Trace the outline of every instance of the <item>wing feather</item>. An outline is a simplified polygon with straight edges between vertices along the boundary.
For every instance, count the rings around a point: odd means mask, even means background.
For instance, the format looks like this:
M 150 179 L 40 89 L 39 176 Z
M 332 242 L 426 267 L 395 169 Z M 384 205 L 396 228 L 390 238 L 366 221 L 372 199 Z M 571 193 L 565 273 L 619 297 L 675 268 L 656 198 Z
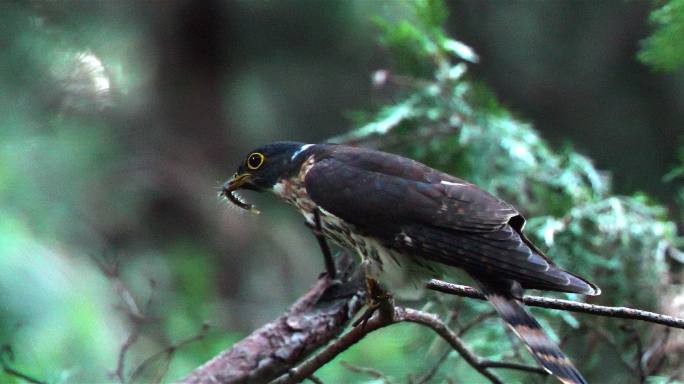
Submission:
M 549 289 L 598 295 L 599 290 L 589 282 L 557 267 L 528 241 L 521 232 L 524 221 L 515 208 L 474 185 L 406 158 L 381 152 L 341 146 L 332 146 L 323 153 L 315 154 L 316 161 L 306 175 L 305 186 L 309 196 L 320 207 L 353 225 L 357 231 L 376 238 L 388 246 L 450 266 L 462 268 L 474 274 L 517 280 L 525 288 Z
M 497 240 L 483 238 L 480 234 L 466 233 L 459 233 L 438 228 L 420 225 L 416 225 L 403 228 L 403 236 L 397 237 L 398 242 L 394 246 L 406 252 L 419 255 L 433 261 L 454 267 L 462 268 L 475 275 L 488 276 L 495 279 L 503 278 L 518 281 L 524 288 L 540 288 L 574 292 L 583 291 L 587 285 L 582 281 L 580 286 L 571 275 L 528 248 L 516 235 L 514 229 L 508 226 L 500 231 L 508 236 L 499 236 Z
M 364 149 L 362 153 L 334 152 L 316 162 L 307 174 L 305 184 L 310 197 L 320 206 L 351 223 L 362 224 L 369 217 L 374 217 L 375 221 L 398 220 L 405 223 L 424 223 L 463 231 L 482 232 L 495 231 L 506 225 L 511 218 L 520 215 L 512 206 L 471 184 L 406 158 Z

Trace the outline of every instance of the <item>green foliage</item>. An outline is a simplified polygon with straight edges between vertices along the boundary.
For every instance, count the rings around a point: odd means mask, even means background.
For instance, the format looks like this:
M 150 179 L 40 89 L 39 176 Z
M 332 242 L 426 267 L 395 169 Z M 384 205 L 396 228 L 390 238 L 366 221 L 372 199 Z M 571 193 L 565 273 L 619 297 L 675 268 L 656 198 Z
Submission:
M 656 69 L 666 71 L 672 71 L 682 67 L 684 63 L 684 41 L 681 36 L 684 36 L 684 0 L 668 0 L 660 3 L 663 4 L 651 13 L 650 18 L 651 23 L 655 26 L 655 30 L 652 35 L 645 39 L 641 50 L 638 55 L 640 60 Z
M 684 63 L 684 28 L 684 0 L 670 0 L 659 2 L 659 7 L 651 12 L 650 19 L 656 30 L 646 39 L 642 43 L 642 48 L 637 57 L 643 62 L 658 70 L 669 71 L 674 71 L 681 68 Z M 665 182 L 680 182 L 684 173 L 684 145 L 679 149 L 679 165 L 675 166 L 665 177 Z M 678 204 L 682 207 L 681 217 L 684 217 L 684 187 L 679 188 Z
M 591 277 L 601 286 L 603 293 L 601 300 L 607 303 L 619 303 L 654 310 L 658 310 L 658 303 L 653 301 L 652 290 L 662 288 L 662 277 L 667 275 L 665 255 L 676 235 L 676 227 L 674 223 L 666 220 L 664 208 L 647 202 L 641 197 L 613 196 L 572 207 L 563 217 L 540 216 L 530 222 L 530 229 L 545 247 L 561 265 L 574 266 L 569 269 Z
M 137 101 L 134 96 L 121 101 L 119 97 L 137 87 L 145 72 L 143 66 L 127 65 L 126 77 L 120 73 L 122 65 L 132 59 L 128 52 L 139 40 L 138 30 L 130 19 L 107 22 L 75 12 L 64 15 L 63 26 L 50 25 L 55 20 L 37 16 L 34 8 L 28 3 L 3 3 L 0 7 L 0 22 L 6 32 L 1 37 L 4 53 L 0 68 L 0 112 L 4 117 L 0 124 L 0 346 L 12 345 L 16 357 L 11 367 L 51 383 L 111 381 L 121 345 L 128 335 L 130 325 L 116 293 L 121 286 L 106 278 L 91 256 L 119 258 L 116 247 L 104 242 L 105 232 L 123 227 L 128 231 L 141 231 L 135 218 L 142 217 L 142 203 L 151 198 L 147 189 L 150 182 L 144 170 L 124 175 L 121 167 L 137 160 L 126 146 L 122 128 L 110 109 L 114 100 L 129 107 Z M 193 335 L 202 321 L 210 316 L 206 297 L 210 296 L 211 269 L 206 266 L 202 247 L 197 242 L 168 250 L 171 261 L 135 248 L 136 257 L 124 266 L 122 271 L 141 304 L 150 296 L 149 280 L 156 281 L 155 305 L 148 315 L 158 318 L 157 326 L 162 332 L 148 332 L 133 350 L 128 367 L 164 347 L 168 338 L 175 340 Z M 177 378 L 203 362 L 239 337 L 234 332 L 212 332 L 201 348 L 190 346 L 175 356 L 170 372 Z M 187 270 L 180 294 L 171 295 L 173 284 L 168 265 L 178 270 Z M 0 371 L 0 382 L 18 383 L 22 381 Z
M 178 348 L 169 364 L 164 353 L 138 376 L 144 383 L 166 373 L 165 380 L 177 379 L 244 336 L 248 330 L 275 317 L 315 277 L 317 248 L 307 231 L 276 215 L 259 219 L 224 213 L 213 197 L 213 188 L 229 172 L 221 161 L 203 159 L 202 154 L 246 146 L 239 137 L 293 136 L 295 131 L 275 113 L 280 85 L 297 83 L 293 91 L 306 107 L 307 120 L 317 122 L 321 103 L 312 102 L 311 88 L 299 85 L 327 64 L 315 60 L 300 72 L 291 70 L 310 62 L 281 51 L 266 55 L 273 75 L 262 80 L 260 72 L 231 61 L 224 91 L 245 108 L 237 126 L 256 128 L 225 136 L 236 142 L 191 145 L 205 124 L 172 125 L 173 111 L 156 109 L 188 79 L 173 79 L 165 89 L 153 71 L 164 72 L 151 57 L 165 35 L 138 14 L 150 14 L 148 6 L 90 3 L 73 10 L 59 2 L 8 2 L 1 5 L 3 58 L 0 62 L 0 243 L 0 342 L 13 345 L 16 357 L 11 366 L 51 383 L 111 381 L 121 346 L 131 330 L 131 323 L 122 306 L 119 283 L 105 277 L 91 257 L 121 260 L 121 277 L 139 306 L 151 301 L 139 340 L 129 351 L 125 371 L 129 375 L 146 357 L 196 335 L 204 320 L 215 325 L 203 340 Z M 667 297 L 665 255 L 682 255 L 670 245 L 679 240 L 663 208 L 644 196 L 612 196 L 610 178 L 595 168 L 589 159 L 570 148 L 554 149 L 531 126 L 500 105 L 486 86 L 469 77 L 469 64 L 479 61 L 475 51 L 445 33 L 446 7 L 440 0 L 418 0 L 409 2 L 341 2 L 334 5 L 347 16 L 357 7 L 364 18 L 371 13 L 393 62 L 387 81 L 402 85 L 392 102 L 371 113 L 356 113 L 357 129 L 340 138 L 401 152 L 476 183 L 518 205 L 530 219 L 527 231 L 561 265 L 594 279 L 605 291 L 598 301 L 657 309 L 659 303 L 649 294 L 657 289 Z M 380 370 L 399 382 L 428 370 L 446 349 L 431 332 L 409 323 L 387 328 L 366 339 L 319 372 L 325 382 L 378 382 L 336 363 L 342 360 Z M 613 321 L 540 310 L 534 313 L 559 336 L 574 335 L 567 350 L 596 378 L 609 367 L 621 382 L 623 367 L 604 363 L 603 355 L 632 357 L 630 348 L 590 350 L 585 345 L 604 345 L 586 325 L 602 326 L 619 346 L 627 339 Z M 680 39 L 667 43 L 681 25 L 681 0 L 674 0 L 653 15 L 659 29 L 641 54 L 664 68 L 681 64 Z M 510 360 L 514 348 L 499 320 L 490 317 L 464 336 L 469 346 L 482 356 Z M 447 314 L 457 308 L 458 317 L 451 325 L 463 324 L 492 309 L 487 303 L 436 296 L 426 309 Z M 460 382 L 480 382 L 482 378 L 452 352 L 432 382 L 455 378 Z M 208 108 L 202 92 L 180 95 L 172 108 Z M 310 13 L 315 22 L 334 24 L 334 35 L 354 24 Z M 255 56 L 269 50 L 249 40 L 234 52 Z M 270 3 L 236 2 L 261 17 Z M 527 374 L 501 371 L 506 382 L 526 382 Z M 186 28 L 169 22 L 172 9 L 156 27 L 166 31 Z M 17 379 L 0 372 L 0 382 L 19 383 Z M 183 215 L 166 216 L 177 203 Z M 251 242 L 263 249 L 251 255 Z M 665 382 L 667 378 L 651 377 L 649 382 Z M 636 323 L 644 335 L 652 330 Z M 239 114 L 226 107 L 225 115 Z M 286 251 L 274 258 L 274 249 Z
M 676 199 L 678 204 L 680 208 L 680 218 L 684 218 L 684 144 L 681 144 L 679 148 L 678 155 L 678 164 L 669 172 L 664 177 L 664 181 L 669 183 L 673 183 L 678 185 L 678 195 Z M 684 263 L 684 257 L 680 260 Z
M 380 43 L 389 49 L 395 62 L 395 69 L 402 73 L 410 73 L 417 76 L 430 76 L 434 66 L 444 63 L 444 55 L 452 55 L 471 62 L 478 62 L 478 57 L 471 48 L 462 43 L 448 37 L 443 29 L 443 25 L 448 15 L 444 3 L 439 0 L 418 0 L 416 1 L 395 4 L 390 15 L 402 15 L 406 17 L 398 20 L 391 20 L 387 17 L 377 17 L 373 19 L 382 31 L 379 39 Z

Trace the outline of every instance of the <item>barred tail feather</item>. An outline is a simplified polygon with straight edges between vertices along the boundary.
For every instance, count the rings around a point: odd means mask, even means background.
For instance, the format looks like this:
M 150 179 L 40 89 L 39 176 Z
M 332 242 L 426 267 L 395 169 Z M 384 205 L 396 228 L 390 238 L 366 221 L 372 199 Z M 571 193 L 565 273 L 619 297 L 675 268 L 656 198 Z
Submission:
M 512 296 L 499 293 L 492 293 L 485 290 L 485 294 L 498 313 L 516 334 L 525 344 L 527 348 L 542 367 L 565 384 L 586 384 L 587 382 L 555 342 L 551 340 L 540 325 L 521 303 Z

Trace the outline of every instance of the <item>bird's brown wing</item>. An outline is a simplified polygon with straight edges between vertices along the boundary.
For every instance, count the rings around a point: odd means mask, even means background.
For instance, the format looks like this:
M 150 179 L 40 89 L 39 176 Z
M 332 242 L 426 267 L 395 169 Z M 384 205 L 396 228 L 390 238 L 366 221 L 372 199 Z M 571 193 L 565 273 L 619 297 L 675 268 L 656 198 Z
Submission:
M 557 267 L 526 240 L 520 233 L 520 228 L 509 223 L 511 219 L 522 220 L 517 211 L 511 206 L 475 186 L 403 157 L 374 151 L 344 153 L 343 157 L 334 152 L 321 155 L 306 175 L 305 184 L 308 194 L 318 206 L 353 225 L 358 232 L 374 237 L 389 247 L 443 264 L 464 269 L 472 273 L 517 281 L 525 288 L 533 288 L 594 294 L 599 291 L 588 282 Z
M 520 215 L 514 207 L 471 184 L 407 158 L 382 152 L 355 148 L 342 147 L 317 159 L 316 163 L 307 175 L 305 182 L 309 195 L 325 209 L 343 218 L 349 222 L 361 225 L 368 219 L 397 220 L 409 224 L 421 223 L 470 232 L 485 232 L 497 230 L 508 223 L 511 218 Z

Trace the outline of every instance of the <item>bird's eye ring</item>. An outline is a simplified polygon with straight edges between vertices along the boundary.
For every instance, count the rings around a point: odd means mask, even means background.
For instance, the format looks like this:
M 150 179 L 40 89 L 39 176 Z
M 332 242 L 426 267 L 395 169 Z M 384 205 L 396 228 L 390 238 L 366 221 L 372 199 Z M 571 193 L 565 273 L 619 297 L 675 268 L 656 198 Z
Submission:
M 247 159 L 247 164 L 248 168 L 252 170 L 256 170 L 262 166 L 266 157 L 262 154 L 257 152 L 253 152 L 255 153 L 250 154 Z

